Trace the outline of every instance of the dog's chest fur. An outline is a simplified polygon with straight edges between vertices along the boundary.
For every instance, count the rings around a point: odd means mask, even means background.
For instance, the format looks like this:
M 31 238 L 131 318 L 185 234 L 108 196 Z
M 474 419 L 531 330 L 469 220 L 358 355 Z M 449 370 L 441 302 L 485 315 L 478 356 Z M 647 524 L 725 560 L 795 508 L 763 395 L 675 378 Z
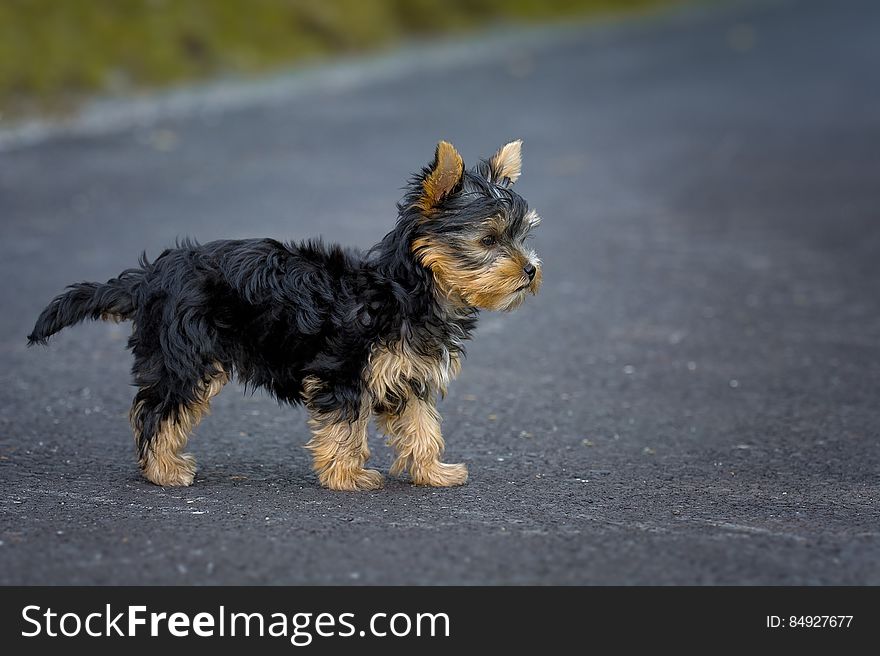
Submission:
M 376 345 L 370 355 L 366 380 L 375 410 L 382 412 L 398 412 L 407 399 L 414 397 L 424 399 L 437 394 L 445 395 L 449 382 L 456 377 L 460 370 L 460 360 L 459 353 L 441 345 L 437 355 L 425 355 L 415 351 L 413 347 L 402 340 L 388 346 Z
M 399 412 L 409 398 L 426 399 L 445 394 L 449 383 L 459 374 L 463 350 L 462 342 L 467 339 L 475 321 L 473 315 L 469 313 L 461 316 L 455 314 L 444 316 L 443 321 L 433 324 L 444 326 L 440 332 L 423 327 L 402 331 L 403 336 L 394 341 L 376 343 L 371 349 L 365 374 L 365 383 L 374 408 L 378 412 Z

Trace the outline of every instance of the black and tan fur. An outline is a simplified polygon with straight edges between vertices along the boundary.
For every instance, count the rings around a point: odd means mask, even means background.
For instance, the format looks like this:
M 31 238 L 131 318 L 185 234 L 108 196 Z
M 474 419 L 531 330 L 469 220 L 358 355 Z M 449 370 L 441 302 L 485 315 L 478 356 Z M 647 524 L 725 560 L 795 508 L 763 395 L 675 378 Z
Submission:
M 310 242 L 284 244 L 270 239 L 182 243 L 104 283 L 79 283 L 52 301 L 38 319 L 28 343 L 44 343 L 60 329 L 86 319 L 131 320 L 134 326 L 128 345 L 134 356 L 133 377 L 138 390 L 130 413 L 143 475 L 157 485 L 191 485 L 196 463 L 184 450 L 189 433 L 208 410 L 211 400 L 232 377 L 252 388 L 265 388 L 281 402 L 305 404 L 313 436 L 308 445 L 320 484 L 335 490 L 370 490 L 382 486 L 382 474 L 364 467 L 370 455 L 367 428 L 374 415 L 397 455 L 390 474 L 408 472 L 414 484 L 436 486 L 462 485 L 468 477 L 465 465 L 441 463 L 444 445 L 436 403 L 460 369 L 464 342 L 472 335 L 479 309 L 512 310 L 541 285 L 540 260 L 523 242 L 540 219 L 511 188 L 521 172 L 521 143 L 515 140 L 469 171 L 452 145 L 440 141 L 432 163 L 411 179 L 394 229 L 366 253 Z

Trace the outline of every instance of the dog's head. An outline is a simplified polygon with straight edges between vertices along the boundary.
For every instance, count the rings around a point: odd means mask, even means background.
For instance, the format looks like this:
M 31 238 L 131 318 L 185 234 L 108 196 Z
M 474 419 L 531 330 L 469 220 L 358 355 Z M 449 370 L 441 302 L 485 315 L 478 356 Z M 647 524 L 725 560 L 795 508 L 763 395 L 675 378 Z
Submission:
M 453 304 L 490 310 L 512 310 L 522 303 L 527 293 L 536 294 L 541 283 L 541 260 L 525 243 L 532 229 L 539 224 L 540 218 L 512 188 L 521 174 L 521 140 L 507 143 L 490 158 L 467 171 L 460 155 L 451 144 L 441 141 L 437 146 L 433 162 L 414 177 L 403 210 L 417 213 L 411 236 L 410 248 L 419 262 L 431 272 L 437 289 Z

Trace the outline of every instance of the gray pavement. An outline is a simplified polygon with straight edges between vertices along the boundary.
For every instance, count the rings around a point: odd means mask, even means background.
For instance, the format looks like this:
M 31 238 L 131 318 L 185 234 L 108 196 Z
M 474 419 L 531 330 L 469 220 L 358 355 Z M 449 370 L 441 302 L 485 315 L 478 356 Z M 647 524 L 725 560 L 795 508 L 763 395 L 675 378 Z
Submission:
M 880 4 L 866 0 L 837 3 L 806 0 L 702 7 L 621 23 L 565 29 L 421 66 L 417 47 L 405 55 L 416 64 L 349 84 L 313 85 L 274 100 L 175 115 L 150 125 L 89 136 L 58 136 L 0 154 L 0 583 L 5 584 L 351 584 L 880 584 L 880 74 Z M 469 163 L 516 136 L 525 139 L 521 192 L 545 218 L 534 243 L 545 263 L 543 292 L 512 315 L 484 315 L 462 373 L 442 406 L 449 461 L 469 463 L 471 482 L 460 489 L 424 489 L 393 479 L 378 493 L 334 493 L 319 488 L 308 466 L 304 413 L 229 385 L 190 443 L 201 469 L 191 489 L 160 489 L 138 478 L 126 415 L 131 396 L 125 325 L 92 324 L 67 330 L 46 349 L 25 349 L 25 337 L 41 307 L 69 282 L 106 279 L 187 234 L 203 240 L 257 236 L 296 239 L 322 234 L 326 239 L 367 247 L 389 228 L 404 177 L 428 160 L 437 139 L 451 140 Z M 392 456 L 374 433 L 374 463 L 386 471 Z

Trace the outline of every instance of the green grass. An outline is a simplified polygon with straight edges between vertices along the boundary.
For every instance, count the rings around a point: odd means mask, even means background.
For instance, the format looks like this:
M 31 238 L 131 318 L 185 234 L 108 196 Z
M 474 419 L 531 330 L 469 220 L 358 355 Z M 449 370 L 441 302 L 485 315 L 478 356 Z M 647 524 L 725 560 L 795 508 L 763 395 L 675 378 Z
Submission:
M 382 47 L 408 37 L 458 32 L 501 22 L 533 22 L 587 14 L 638 10 L 672 2 L 668 0 L 125 0 L 1 0 L 0 5 L 0 111 L 4 117 L 40 112 L 68 111 L 84 98 L 98 93 L 119 94 L 212 76 L 256 74 L 301 60 L 340 53 L 354 53 Z

